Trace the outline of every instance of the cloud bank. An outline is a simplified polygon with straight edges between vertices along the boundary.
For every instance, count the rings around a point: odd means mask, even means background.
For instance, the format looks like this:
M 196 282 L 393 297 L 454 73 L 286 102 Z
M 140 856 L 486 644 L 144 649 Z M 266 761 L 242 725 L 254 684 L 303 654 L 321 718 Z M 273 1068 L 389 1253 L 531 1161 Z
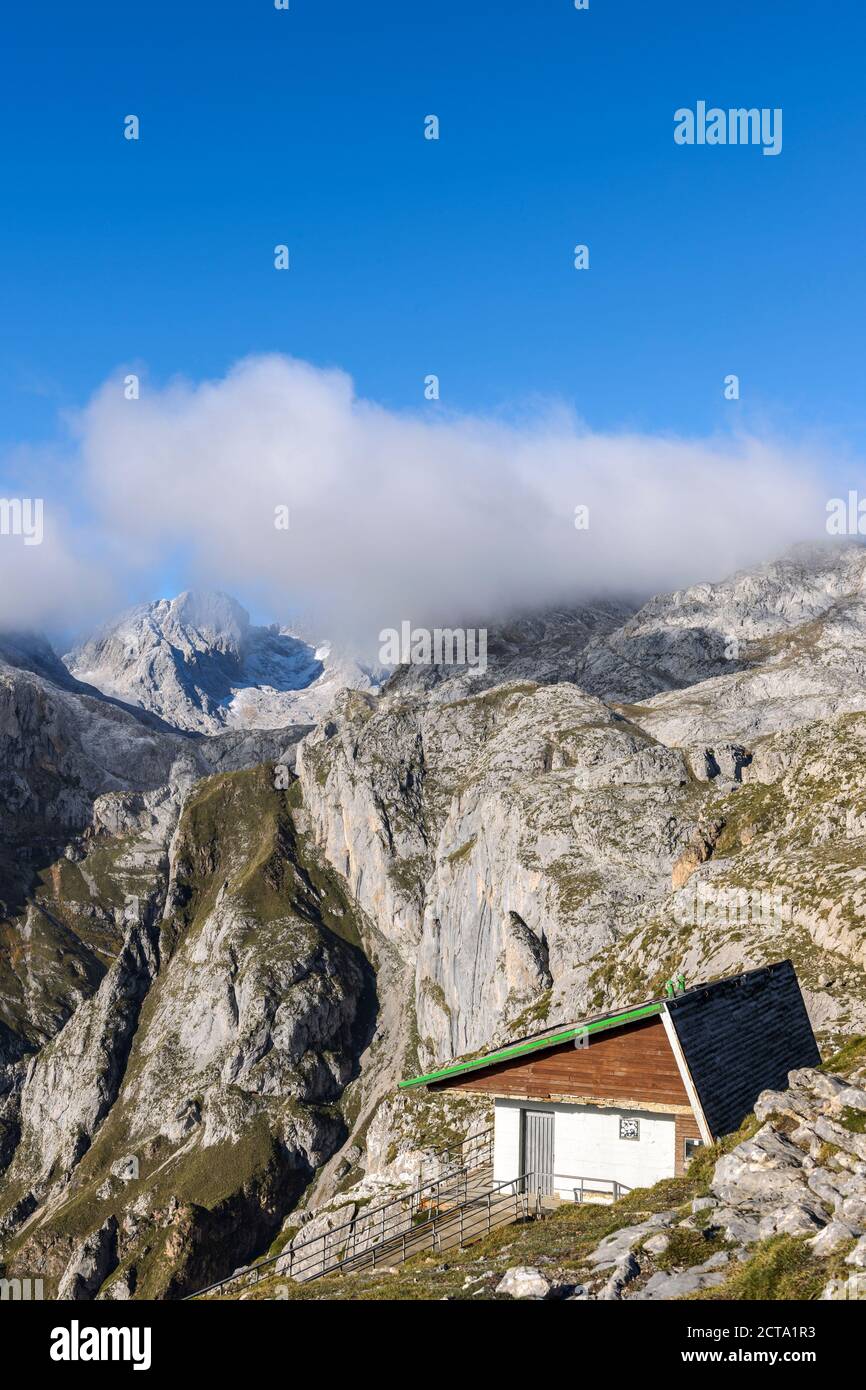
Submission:
M 706 440 L 592 432 L 563 407 L 548 407 L 516 421 L 448 415 L 432 403 L 414 413 L 392 412 L 356 396 L 349 376 L 278 356 L 244 359 L 221 380 L 153 388 L 144 379 L 139 400 L 126 400 L 121 377 L 105 382 L 76 420 L 78 484 L 89 514 L 87 551 L 71 524 L 50 528 L 51 496 L 45 496 L 46 543 L 31 549 L 30 621 L 58 609 L 58 588 L 68 609 L 89 603 L 113 580 L 118 589 L 181 560 L 187 583 L 220 587 L 268 609 L 278 621 L 304 610 L 331 632 L 371 645 L 382 627 L 477 621 L 523 609 L 613 592 L 641 595 L 721 576 L 740 565 L 774 557 L 791 542 L 821 535 L 826 497 L 818 458 L 769 439 L 745 435 Z M 575 528 L 575 508 L 588 508 L 588 527 Z M 2 538 L 0 563 L 10 566 L 14 552 Z M 5 582 L 0 621 L 9 622 L 9 592 Z M 288 530 L 274 523 L 288 508 Z

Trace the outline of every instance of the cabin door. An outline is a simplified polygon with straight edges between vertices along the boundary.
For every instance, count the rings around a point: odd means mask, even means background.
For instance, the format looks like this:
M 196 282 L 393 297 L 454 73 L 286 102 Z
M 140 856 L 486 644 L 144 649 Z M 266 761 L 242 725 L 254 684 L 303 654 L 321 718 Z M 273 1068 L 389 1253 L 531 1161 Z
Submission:
M 554 1137 L 555 1113 L 546 1111 L 523 1110 L 523 1156 L 522 1171 L 531 1181 L 531 1191 L 539 1190 L 546 1194 L 552 1194 L 554 1189 Z

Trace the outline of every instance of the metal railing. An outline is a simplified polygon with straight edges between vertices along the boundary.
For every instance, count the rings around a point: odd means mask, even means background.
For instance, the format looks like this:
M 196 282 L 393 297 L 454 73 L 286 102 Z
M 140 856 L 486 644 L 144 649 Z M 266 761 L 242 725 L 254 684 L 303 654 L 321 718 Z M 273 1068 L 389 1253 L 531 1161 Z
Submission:
M 492 1165 L 494 1128 L 491 1126 L 475 1134 L 471 1134 L 453 1144 L 435 1149 L 428 1160 L 422 1160 L 419 1171 L 419 1181 L 423 1182 L 425 1172 L 431 1169 L 431 1178 L 438 1178 L 467 1169 L 472 1169 Z
M 376 1207 L 358 1211 L 353 1218 L 304 1241 L 296 1241 L 278 1255 L 269 1257 L 234 1273 L 189 1296 L 193 1298 L 238 1281 L 257 1282 L 263 1270 L 279 1266 L 274 1272 L 298 1281 L 313 1279 L 343 1267 L 349 1262 L 396 1238 L 409 1236 L 434 1213 L 457 1208 L 490 1188 L 489 1178 L 485 1176 L 492 1164 L 492 1144 L 493 1128 L 435 1152 L 434 1158 L 445 1171 L 438 1176 Z M 470 1155 L 461 1167 L 452 1156 L 457 1152 Z
M 587 1197 L 610 1197 L 613 1202 L 633 1189 L 615 1179 L 596 1178 L 571 1175 L 553 1174 L 554 1191 L 561 1186 L 572 1186 L 575 1203 L 583 1203 Z
M 414 1255 L 439 1252 L 473 1243 L 502 1226 L 520 1220 L 536 1219 L 543 1214 L 542 1196 L 533 1175 L 525 1174 L 517 1178 L 503 1181 L 453 1207 L 442 1209 L 430 1207 L 417 1224 L 372 1245 L 368 1249 L 345 1255 L 329 1267 L 308 1273 L 296 1269 L 294 1274 L 284 1268 L 275 1272 L 279 1275 L 286 1274 L 300 1282 L 321 1277 L 325 1274 L 350 1272 L 402 1263 Z M 240 1277 L 244 1277 L 248 1283 L 257 1283 L 265 1266 L 280 1264 L 286 1255 L 258 1263 L 240 1276 L 232 1276 L 191 1296 L 196 1297 L 212 1292 Z
M 524 1174 L 517 1178 L 503 1181 L 452 1209 L 444 1211 L 431 1210 L 425 1221 L 410 1232 L 405 1232 L 373 1247 L 370 1251 L 341 1261 L 340 1272 L 344 1273 L 368 1267 L 374 1268 L 396 1262 L 401 1263 L 412 1256 L 429 1252 L 436 1253 L 473 1243 L 499 1227 L 520 1220 L 536 1219 L 542 1215 L 542 1197 L 537 1180 L 532 1174 Z

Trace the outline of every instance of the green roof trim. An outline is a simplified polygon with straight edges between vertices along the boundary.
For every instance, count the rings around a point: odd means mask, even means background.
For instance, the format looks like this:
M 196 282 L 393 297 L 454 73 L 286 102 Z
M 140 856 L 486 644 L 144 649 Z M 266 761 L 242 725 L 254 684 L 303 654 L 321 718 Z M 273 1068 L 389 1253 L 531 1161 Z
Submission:
M 456 1063 L 426 1074 L 399 1082 L 399 1089 L 422 1085 L 470 1071 L 480 1069 L 536 1051 L 543 1050 L 574 1039 L 578 1036 L 590 1034 L 619 1026 L 661 1013 L 665 1006 L 663 1001 L 657 1001 L 629 1011 L 612 1015 L 574 1026 L 564 1031 L 518 1043 L 474 1059 Z

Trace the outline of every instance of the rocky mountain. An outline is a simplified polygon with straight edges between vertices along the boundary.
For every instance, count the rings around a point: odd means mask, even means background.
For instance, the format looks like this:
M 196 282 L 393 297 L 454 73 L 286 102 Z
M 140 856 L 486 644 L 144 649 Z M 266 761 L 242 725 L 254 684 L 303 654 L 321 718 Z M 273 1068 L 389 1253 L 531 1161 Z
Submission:
M 431 1149 L 460 1136 L 476 1118 L 473 1106 L 394 1093 L 401 1074 L 520 1033 L 646 998 L 679 969 L 692 981 L 792 956 L 820 1042 L 829 1049 L 866 1029 L 866 549 L 856 544 L 798 551 L 731 579 L 634 604 L 608 601 L 492 626 L 484 675 L 449 667 L 399 667 L 385 684 L 276 629 L 255 628 L 232 599 L 190 594 L 138 610 L 61 662 L 35 638 L 0 644 L 0 1253 L 8 1270 L 44 1270 L 51 1292 L 68 1297 L 176 1297 L 287 1241 L 312 1212 L 370 1197 L 412 1177 Z
M 378 676 L 345 656 L 333 654 L 329 643 L 313 645 L 276 627 L 255 627 L 240 604 L 221 593 L 185 592 L 171 600 L 162 600 L 132 609 L 98 635 L 65 655 L 64 662 L 72 676 L 104 693 L 151 712 L 178 729 L 213 734 L 228 728 L 278 728 L 290 723 L 312 722 L 323 714 L 336 691 L 345 686 L 374 689 Z

